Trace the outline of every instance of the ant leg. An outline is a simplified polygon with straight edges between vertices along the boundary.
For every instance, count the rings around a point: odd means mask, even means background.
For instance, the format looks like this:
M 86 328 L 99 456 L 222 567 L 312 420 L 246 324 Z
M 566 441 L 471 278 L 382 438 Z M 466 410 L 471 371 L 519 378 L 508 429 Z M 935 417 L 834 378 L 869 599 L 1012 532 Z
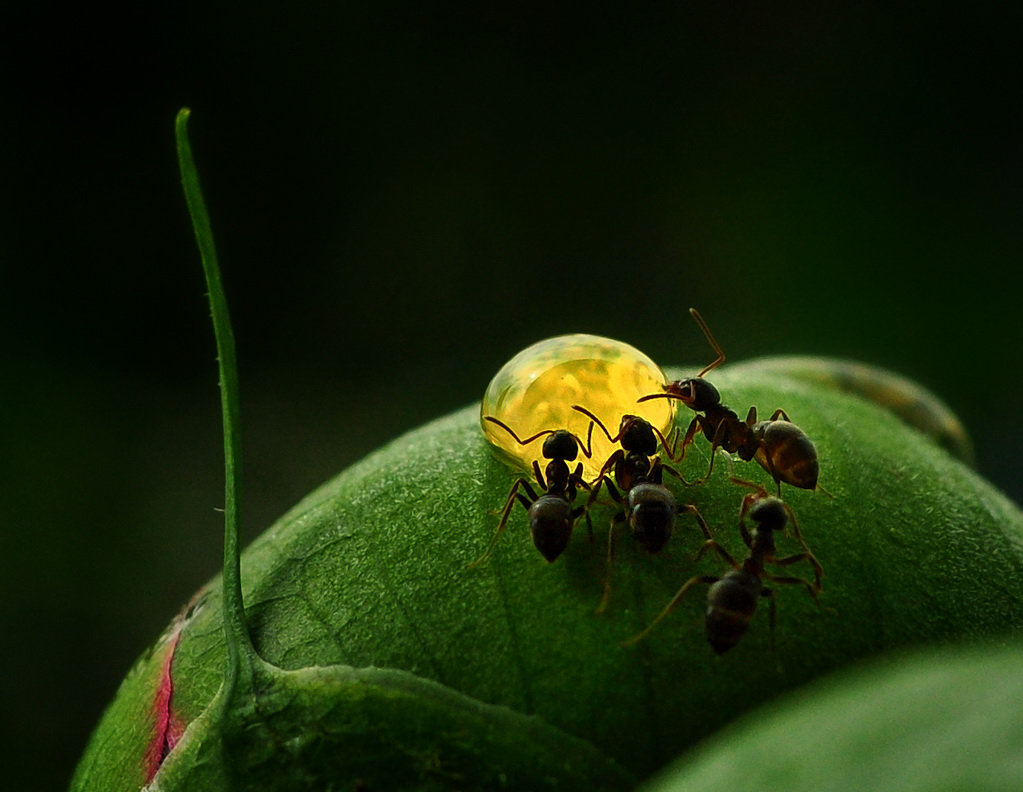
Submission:
M 583 465 L 581 462 L 577 464 L 576 468 L 569 476 L 567 486 L 570 500 L 574 500 L 574 488 L 577 486 L 591 492 L 591 485 L 586 482 L 583 477 Z
M 756 496 L 763 497 L 768 495 L 767 490 L 760 484 L 733 476 L 731 479 L 732 483 L 742 486 L 757 490 Z M 753 496 L 748 496 L 744 501 L 744 505 L 746 501 Z
M 775 469 L 774 463 L 770 455 L 765 453 L 762 457 L 754 455 L 756 460 L 772 478 L 776 485 L 776 495 L 780 500 L 781 496 L 781 485 L 782 481 Z M 750 482 L 746 482 L 733 478 L 735 482 L 756 488 L 760 490 L 761 495 L 767 495 L 767 491 L 762 486 L 754 484 Z
M 682 434 L 677 424 L 673 423 L 672 427 L 665 437 L 665 438 L 670 445 L 672 450 L 669 456 L 673 462 L 680 462 L 679 451 L 679 442 L 682 437 Z
M 830 500 L 834 500 L 835 496 L 830 492 L 823 487 L 818 483 L 816 487 L 815 486 L 815 491 L 821 492 Z
M 691 486 L 697 482 L 690 482 L 686 480 L 681 472 L 672 467 L 660 463 L 660 471 L 669 473 L 681 482 L 685 487 Z
M 726 425 L 723 420 L 717 427 L 714 433 L 710 454 L 710 461 L 707 472 L 704 477 L 695 481 L 694 484 L 702 484 L 709 480 L 712 473 L 716 450 L 721 447 L 724 439 Z M 698 420 L 703 416 L 698 416 L 697 419 Z
M 519 478 L 515 481 L 510 491 L 503 509 L 500 521 L 484 554 L 476 560 L 467 566 L 473 568 L 485 562 L 491 555 L 501 535 L 505 529 L 508 518 L 516 500 L 521 503 L 524 508 L 528 510 L 538 497 L 526 479 Z M 528 492 L 528 498 L 517 491 L 520 486 Z
M 601 600 L 595 612 L 598 615 L 603 613 L 606 609 L 609 603 L 611 591 L 611 577 L 615 559 L 616 529 L 622 525 L 626 520 L 624 512 L 620 512 L 613 518 L 609 531 L 608 550 L 607 554 L 605 578 L 603 586 L 603 591 Z
M 660 485 L 663 484 L 663 472 L 665 468 L 658 454 L 650 458 L 650 466 L 645 479 L 651 483 Z
M 614 486 L 610 477 L 605 473 L 601 473 L 600 477 L 594 480 L 593 484 L 587 489 L 590 489 L 590 495 L 582 508 L 586 518 L 589 539 L 592 544 L 594 535 L 590 512 L 598 497 L 601 486 L 605 486 L 612 499 L 618 504 L 622 504 L 622 498 Z
M 813 565 L 818 591 L 821 587 L 820 582 L 823 573 L 822 567 L 807 544 L 801 533 L 795 514 L 791 507 L 787 504 L 783 504 L 792 526 L 792 532 L 794 537 L 804 549 L 807 560 Z
M 745 519 L 750 508 L 755 502 L 764 498 L 769 497 L 768 491 L 760 484 L 732 476 L 730 480 L 735 484 L 753 489 L 755 492 L 749 494 L 744 497 L 741 504 L 739 519 L 740 529 L 743 531 L 744 537 L 749 533 L 745 528 Z M 792 514 L 791 508 L 787 504 L 783 504 L 791 518 Z
M 602 598 L 595 613 L 599 614 L 603 613 L 607 606 L 610 598 L 610 581 L 615 555 L 616 528 L 627 519 L 624 510 L 620 510 L 612 519 L 609 532 L 607 562 Z M 605 477 L 603 481 L 609 494 L 618 505 L 622 504 L 624 499 L 610 479 Z
M 699 414 L 692 419 L 682 442 L 681 448 L 675 461 L 680 465 L 684 458 L 687 449 L 694 441 L 696 434 L 700 427 Z
M 592 544 L 594 540 L 594 534 L 592 520 L 590 513 L 593 503 L 595 502 L 601 486 L 605 480 L 603 476 L 595 480 L 592 485 L 586 485 L 590 492 L 590 496 L 580 509 L 586 520 L 589 541 Z
M 802 578 L 786 576 L 777 576 L 765 570 L 763 576 L 775 583 L 786 585 L 800 585 L 804 586 L 809 594 L 819 606 L 819 599 L 818 594 L 820 590 L 808 581 Z
M 702 575 L 693 577 L 686 581 L 665 607 L 646 628 L 636 635 L 620 644 L 623 648 L 634 645 L 645 638 L 657 624 L 665 618 L 679 603 L 693 586 L 700 584 L 712 585 L 721 579 L 715 576 Z
M 791 419 L 789 417 L 783 409 L 779 408 L 772 415 L 770 420 L 775 421 L 780 418 L 785 421 L 791 423 Z
M 781 478 L 776 471 L 773 461 L 769 455 L 764 454 L 763 459 L 760 457 L 756 457 L 756 459 L 772 478 L 776 485 L 776 495 L 780 500 L 781 496 Z
M 534 460 L 532 466 L 536 482 L 544 492 L 548 490 L 548 486 L 541 471 L 539 464 L 536 460 Z
M 735 569 L 739 569 L 740 565 L 735 560 L 722 545 L 713 539 L 707 539 L 694 558 L 694 562 L 698 562 L 708 550 L 713 549 L 719 554 L 725 562 Z
M 812 553 L 808 551 L 781 558 L 775 558 L 771 560 L 771 563 L 778 566 L 785 566 L 797 563 L 804 560 L 810 563 L 814 571 L 814 581 L 813 588 L 819 593 L 822 589 L 821 579 L 823 575 L 823 570 L 820 564 Z M 803 582 L 807 582 L 797 578 L 795 579 Z
M 652 425 L 649 426 L 658 439 L 665 454 L 672 462 L 677 462 L 676 451 L 673 444 L 670 444 L 668 439 L 662 432 Z M 673 434 L 677 431 L 677 427 L 673 427 L 669 434 L 669 436 Z
M 794 537 L 800 544 L 808 554 L 813 555 L 805 540 L 801 532 L 793 509 L 787 504 L 783 504 L 792 526 L 792 533 Z
M 697 521 L 706 540 L 710 541 L 714 541 L 708 525 L 696 506 L 691 504 L 682 506 L 681 511 L 686 511 L 693 515 Z
M 567 499 L 570 503 L 574 502 L 576 495 L 575 487 L 579 487 L 591 493 L 592 487 L 582 478 L 583 466 L 581 461 L 577 466 L 575 471 L 570 474 L 566 491 Z M 589 515 L 588 510 L 589 500 L 584 504 L 576 508 L 572 511 L 573 522 L 585 513 L 587 524 L 589 541 L 593 543 L 593 534 L 592 521 Z
M 752 547 L 752 538 L 746 525 L 745 521 L 749 508 L 756 502 L 764 497 L 768 497 L 768 493 L 764 488 L 757 484 L 732 477 L 733 482 L 744 486 L 748 486 L 758 491 L 745 496 L 742 502 L 739 518 L 739 529 L 744 542 L 748 547 Z M 791 512 L 786 504 L 785 508 Z
M 599 482 L 605 480 L 610 481 L 609 471 L 614 467 L 620 459 L 624 458 L 624 452 L 621 448 L 613 452 L 602 466 L 595 477 L 592 481 L 595 486 L 599 486 Z M 591 501 L 594 499 L 591 497 Z
M 588 540 L 592 545 L 594 541 L 594 536 L 592 522 L 588 512 L 587 512 L 584 504 L 573 509 L 571 513 L 573 527 L 580 516 L 585 516 L 587 524 Z
M 774 593 L 771 589 L 765 588 L 761 590 L 761 596 L 769 600 L 769 620 L 770 642 L 770 648 L 772 653 L 776 652 L 775 639 L 776 609 L 776 601 Z
M 618 502 L 620 502 L 620 496 L 616 498 L 612 491 L 613 485 L 610 478 L 606 472 L 601 472 L 598 478 L 594 479 L 589 488 L 590 494 L 585 503 L 585 507 L 587 514 L 596 502 L 602 485 L 606 486 L 609 494 Z

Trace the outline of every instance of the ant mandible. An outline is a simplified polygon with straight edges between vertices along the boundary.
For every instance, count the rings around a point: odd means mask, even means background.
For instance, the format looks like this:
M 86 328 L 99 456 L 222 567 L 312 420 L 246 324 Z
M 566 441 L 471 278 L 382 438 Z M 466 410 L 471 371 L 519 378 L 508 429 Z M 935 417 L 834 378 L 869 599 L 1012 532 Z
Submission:
M 518 478 L 512 486 L 502 511 L 500 521 L 485 553 L 468 566 L 473 567 L 485 562 L 492 553 L 505 527 L 514 504 L 517 500 L 528 512 L 531 536 L 535 546 L 549 563 L 555 561 L 567 547 L 575 521 L 586 507 L 572 507 L 577 487 L 591 489 L 582 477 L 583 465 L 580 461 L 574 471 L 570 471 L 568 463 L 574 461 L 580 450 L 587 459 L 591 457 L 592 423 L 585 444 L 574 434 L 566 430 L 543 430 L 523 440 L 507 424 L 491 416 L 484 416 L 484 420 L 491 422 L 508 432 L 518 444 L 525 446 L 541 437 L 545 437 L 542 448 L 543 457 L 549 461 L 543 474 L 535 459 L 532 466 L 534 477 L 543 494 L 537 494 L 525 478 Z M 518 491 L 524 489 L 525 495 Z
M 714 550 L 733 568 L 721 576 L 697 575 L 686 581 L 658 616 L 640 633 L 622 644 L 627 647 L 640 641 L 681 602 L 690 589 L 699 584 L 708 584 L 705 628 L 708 641 L 715 653 L 720 655 L 737 645 L 749 627 L 755 613 L 758 599 L 769 599 L 769 622 L 773 649 L 776 608 L 773 589 L 764 586 L 764 581 L 785 585 L 803 585 L 816 603 L 821 589 L 822 568 L 803 540 L 791 508 L 780 499 L 770 495 L 758 485 L 736 480 L 740 484 L 753 487 L 758 491 L 744 497 L 740 513 L 740 533 L 749 550 L 749 556 L 740 564 L 715 540 L 708 539 L 697 555 L 697 561 L 709 548 Z M 776 557 L 775 532 L 784 530 L 789 519 L 793 524 L 793 531 L 803 548 L 803 552 L 780 558 Z M 774 575 L 765 565 L 787 566 L 804 560 L 808 561 L 814 569 L 814 583 L 798 577 Z M 705 521 L 695 507 L 690 507 L 705 533 L 710 533 Z M 748 516 L 755 524 L 750 530 L 744 522 Z
M 611 572 L 614 564 L 617 527 L 626 522 L 637 542 L 650 553 L 658 553 L 670 538 L 678 509 L 674 495 L 663 484 L 663 473 L 667 472 L 682 480 L 681 474 L 663 463 L 656 455 L 658 439 L 669 459 L 675 460 L 666 438 L 645 419 L 634 415 L 623 415 L 617 434 L 613 436 L 598 417 L 579 404 L 571 408 L 587 417 L 603 431 L 611 443 L 620 443 L 621 447 L 611 454 L 594 480 L 586 506 L 587 518 L 602 485 L 620 508 L 612 519 L 608 542 L 607 569 L 602 600 L 596 611 L 602 613 L 609 602 Z M 709 530 L 704 532 L 707 540 L 712 539 Z
M 783 409 L 776 410 L 769 420 L 757 421 L 757 408 L 751 405 L 744 422 L 732 408 L 722 404 L 719 392 L 713 384 L 704 379 L 704 375 L 721 365 L 726 360 L 724 352 L 697 309 L 689 308 L 690 313 L 717 354 L 716 358 L 694 377 L 681 379 L 663 386 L 665 393 L 644 395 L 638 401 L 662 398 L 678 400 L 696 413 L 684 437 L 679 454 L 680 461 L 700 429 L 712 445 L 710 463 L 704 481 L 712 473 L 715 449 L 721 448 L 730 453 L 737 453 L 744 462 L 754 459 L 773 477 L 780 495 L 782 481 L 809 490 L 818 489 L 819 467 L 816 447 L 803 430 L 793 423 Z

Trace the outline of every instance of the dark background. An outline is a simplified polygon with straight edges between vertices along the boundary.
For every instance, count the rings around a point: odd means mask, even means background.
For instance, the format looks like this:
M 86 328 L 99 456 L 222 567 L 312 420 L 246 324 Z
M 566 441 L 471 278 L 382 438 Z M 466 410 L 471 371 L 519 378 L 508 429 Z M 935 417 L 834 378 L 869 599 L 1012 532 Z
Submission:
M 517 350 L 545 336 L 582 330 L 625 339 L 664 364 L 707 362 L 710 352 L 684 309 L 698 305 L 733 360 L 774 353 L 818 353 L 867 360 L 913 376 L 951 403 L 977 441 L 981 471 L 1020 500 L 1020 294 L 1016 269 L 1023 260 L 1023 136 L 1020 132 L 1023 5 L 975 2 L 936 18 L 930 4 L 666 3 L 595 12 L 588 4 L 413 4 L 251 3 L 240 12 L 223 3 L 142 3 L 130 10 L 40 3 L 2 12 L 3 187 L 0 191 L 0 320 L 5 334 L 0 382 L 0 747 L 5 787 L 43 789 L 64 787 L 91 728 L 131 663 L 219 564 L 222 481 L 214 347 L 201 272 L 179 186 L 173 143 L 173 115 L 185 103 L 217 237 L 239 343 L 246 445 L 245 537 L 252 538 L 314 486 L 398 433 L 479 398 L 493 372 Z

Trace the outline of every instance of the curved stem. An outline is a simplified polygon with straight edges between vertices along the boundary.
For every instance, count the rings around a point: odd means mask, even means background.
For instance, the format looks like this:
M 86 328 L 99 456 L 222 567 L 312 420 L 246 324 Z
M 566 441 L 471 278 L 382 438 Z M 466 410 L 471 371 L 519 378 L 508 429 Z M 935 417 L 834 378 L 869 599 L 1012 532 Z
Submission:
M 175 127 L 179 163 L 183 188 L 204 270 L 212 319 L 217 345 L 224 439 L 225 475 L 223 586 L 223 603 L 227 661 L 224 688 L 229 697 L 237 681 L 243 657 L 248 668 L 256 655 L 246 623 L 241 588 L 238 516 L 241 474 L 239 392 L 234 337 L 222 284 L 212 231 L 188 137 L 187 122 L 191 111 L 184 107 L 177 115 Z

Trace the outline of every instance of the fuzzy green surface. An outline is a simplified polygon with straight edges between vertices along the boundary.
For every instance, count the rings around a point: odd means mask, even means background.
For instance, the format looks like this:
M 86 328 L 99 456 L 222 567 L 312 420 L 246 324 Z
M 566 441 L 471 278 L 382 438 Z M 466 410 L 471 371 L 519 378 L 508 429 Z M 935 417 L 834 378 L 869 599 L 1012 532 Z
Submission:
M 150 791 L 190 789 L 277 790 L 337 789 L 366 790 L 537 790 L 620 791 L 634 788 L 637 780 L 586 742 L 553 728 L 539 719 L 480 702 L 406 672 L 383 669 L 354 669 L 343 665 L 284 671 L 266 666 L 257 675 L 258 695 L 243 694 L 214 727 L 201 716 L 155 778 Z M 218 739 L 208 739 L 212 727 Z
M 100 725 L 93 734 L 88 747 L 76 770 L 71 788 L 77 790 L 107 789 L 118 790 L 138 790 L 144 785 L 146 778 L 146 755 L 150 744 L 157 736 L 157 713 L 154 705 L 161 682 L 164 661 L 171 646 L 162 638 L 138 660 L 121 684 L 113 700 L 104 714 Z
M 753 776 L 759 792 L 857 792 L 882 789 L 888 792 L 1018 792 L 1023 774 L 1023 644 L 1017 642 L 1008 646 L 983 645 L 969 648 L 943 648 L 850 670 L 817 682 L 779 702 L 749 714 L 707 742 L 646 787 L 642 792 L 729 792 L 748 787 Z
M 642 779 L 747 709 L 857 658 L 898 647 L 991 635 L 1023 627 L 1023 514 L 962 463 L 882 409 L 852 396 L 737 363 L 713 375 L 726 401 L 742 414 L 755 403 L 764 417 L 780 406 L 814 439 L 821 456 L 821 484 L 836 497 L 783 487 L 783 496 L 797 514 L 803 534 L 825 569 L 820 608 L 800 586 L 777 586 L 776 651 L 772 652 L 765 606 L 738 647 L 721 657 L 714 656 L 703 634 L 704 587 L 698 587 L 647 639 L 626 650 L 618 645 L 644 628 L 689 576 L 726 571 L 715 553 L 693 562 L 702 539 L 691 517 L 683 514 L 666 549 L 653 557 L 622 536 L 608 612 L 594 615 L 601 593 L 610 507 L 594 510 L 595 543 L 580 525 L 566 553 L 555 564 L 546 564 L 529 539 L 525 511 L 516 505 L 506 533 L 485 565 L 467 568 L 487 547 L 509 488 L 518 474 L 494 459 L 478 425 L 478 407 L 472 406 L 411 432 L 364 459 L 307 497 L 244 552 L 242 571 L 247 617 L 261 657 L 286 670 L 335 665 L 397 669 L 449 688 L 461 695 L 533 717 L 595 748 Z M 186 720 L 198 717 L 219 688 L 224 652 L 218 583 L 184 628 L 174 664 L 175 708 Z M 729 481 L 726 461 L 719 456 L 711 482 L 687 489 L 670 481 L 680 502 L 696 504 L 719 539 L 738 558 L 745 554 L 736 525 L 744 490 Z M 115 701 L 89 747 L 76 788 L 138 789 L 126 780 L 137 751 L 109 752 L 105 735 L 126 717 Z M 706 469 L 708 445 L 701 439 L 686 461 L 689 478 Z M 761 467 L 736 461 L 735 475 L 769 484 Z M 782 538 L 779 553 L 799 549 Z M 809 576 L 800 563 L 786 573 Z M 681 411 L 682 429 L 692 415 Z

